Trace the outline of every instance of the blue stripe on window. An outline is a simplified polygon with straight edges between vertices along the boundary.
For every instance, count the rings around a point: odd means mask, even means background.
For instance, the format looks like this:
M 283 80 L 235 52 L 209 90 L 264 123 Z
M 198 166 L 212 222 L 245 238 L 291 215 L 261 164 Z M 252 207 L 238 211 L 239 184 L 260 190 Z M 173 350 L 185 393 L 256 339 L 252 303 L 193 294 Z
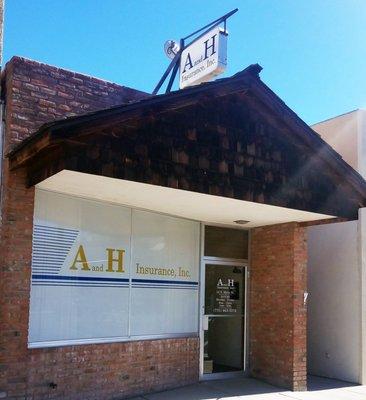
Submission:
M 54 280 L 84 281 L 113 282 L 127 282 L 130 280 L 127 278 L 114 278 L 96 277 L 74 276 L 68 276 L 56 275 L 58 276 L 47 275 L 33 274 L 31 279 L 40 280 L 45 280 L 49 279 Z
M 70 232 L 74 233 L 78 233 L 78 230 L 71 229 L 67 228 L 56 227 L 44 225 L 39 224 L 35 224 L 35 228 L 48 230 L 48 229 L 52 230 Z
M 132 279 L 132 282 L 145 283 L 154 283 L 171 284 L 198 285 L 198 282 L 182 281 L 164 280 L 160 280 L 142 279 Z
M 105 287 L 112 288 L 127 288 L 128 290 L 129 286 L 128 285 L 116 284 L 108 284 L 110 285 L 102 284 L 93 284 L 95 285 L 87 284 L 67 283 L 60 284 L 60 283 L 40 282 L 36 282 L 38 283 L 32 283 L 32 285 L 37 286 L 45 286 L 50 287 L 48 286 L 67 287 L 84 287 L 91 288 L 89 287 L 95 288 L 93 287 L 102 288 L 107 288 Z

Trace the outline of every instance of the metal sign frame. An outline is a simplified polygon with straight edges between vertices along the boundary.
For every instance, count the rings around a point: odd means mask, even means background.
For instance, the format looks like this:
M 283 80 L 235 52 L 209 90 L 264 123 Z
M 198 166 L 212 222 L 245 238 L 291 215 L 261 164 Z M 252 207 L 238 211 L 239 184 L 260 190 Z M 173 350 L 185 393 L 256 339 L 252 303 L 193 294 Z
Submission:
M 228 13 L 213 21 L 208 24 L 185 37 L 180 40 L 180 48 L 179 50 L 171 62 L 160 80 L 151 94 L 156 95 L 171 72 L 171 75 L 165 93 L 169 93 L 170 92 L 176 76 L 179 67 L 181 55 L 184 49 L 188 47 L 193 43 L 198 40 L 206 34 L 212 29 L 220 24 L 224 21 L 224 30 L 226 33 L 226 23 L 227 19 L 238 11 L 238 7 Z M 194 36 L 203 31 L 205 31 L 191 41 L 186 45 L 186 40 Z

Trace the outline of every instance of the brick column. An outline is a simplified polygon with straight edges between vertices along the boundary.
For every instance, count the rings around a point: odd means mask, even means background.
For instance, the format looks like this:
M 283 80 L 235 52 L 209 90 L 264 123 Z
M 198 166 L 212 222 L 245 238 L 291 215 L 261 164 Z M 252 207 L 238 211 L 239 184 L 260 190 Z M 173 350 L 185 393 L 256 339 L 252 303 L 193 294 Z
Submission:
M 306 229 L 301 227 L 296 223 L 288 223 L 253 229 L 251 233 L 250 290 L 250 369 L 252 376 L 276 385 L 293 390 L 306 390 L 306 308 L 303 301 L 307 286 L 306 279 L 307 254 L 306 241 Z
M 2 208 L 0 230 L 0 255 L 1 259 L 0 274 L 0 399 L 6 395 L 11 398 L 20 397 L 24 397 L 26 390 L 28 353 L 27 346 L 29 310 L 29 294 L 30 288 L 32 240 L 34 193 L 34 188 L 26 189 L 24 171 L 17 171 L 10 175 L 6 164 L 4 171 L 4 187 L 2 193 Z

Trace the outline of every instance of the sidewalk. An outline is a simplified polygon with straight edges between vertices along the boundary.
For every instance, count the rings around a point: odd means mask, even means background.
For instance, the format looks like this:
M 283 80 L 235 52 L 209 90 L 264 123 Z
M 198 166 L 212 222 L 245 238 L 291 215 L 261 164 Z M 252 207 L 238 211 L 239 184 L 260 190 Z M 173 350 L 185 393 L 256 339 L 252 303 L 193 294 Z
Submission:
M 212 381 L 208 381 L 180 388 L 158 393 L 145 395 L 131 399 L 132 400 L 219 400 L 237 400 L 241 399 L 248 400 L 366 400 L 366 386 L 362 386 L 354 384 L 330 379 L 314 377 L 309 377 L 308 388 L 308 392 L 292 392 L 283 390 L 254 379 L 246 378 Z

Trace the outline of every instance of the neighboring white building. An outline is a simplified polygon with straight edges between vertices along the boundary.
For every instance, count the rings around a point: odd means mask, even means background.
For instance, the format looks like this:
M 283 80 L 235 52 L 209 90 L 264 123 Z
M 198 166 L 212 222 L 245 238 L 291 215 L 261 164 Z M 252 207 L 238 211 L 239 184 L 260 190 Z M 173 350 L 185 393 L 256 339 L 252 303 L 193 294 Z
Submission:
M 358 109 L 326 120 L 313 125 L 312 128 L 343 157 L 344 160 L 365 178 L 366 178 L 366 109 Z
M 366 378 L 366 269 L 366 209 L 360 209 L 358 221 L 341 222 L 334 224 L 313 226 L 308 228 L 308 288 L 309 292 L 308 315 L 308 370 L 311 374 L 366 384 Z M 366 179 L 366 110 L 358 109 L 313 125 L 313 129 L 342 156 L 344 160 Z

